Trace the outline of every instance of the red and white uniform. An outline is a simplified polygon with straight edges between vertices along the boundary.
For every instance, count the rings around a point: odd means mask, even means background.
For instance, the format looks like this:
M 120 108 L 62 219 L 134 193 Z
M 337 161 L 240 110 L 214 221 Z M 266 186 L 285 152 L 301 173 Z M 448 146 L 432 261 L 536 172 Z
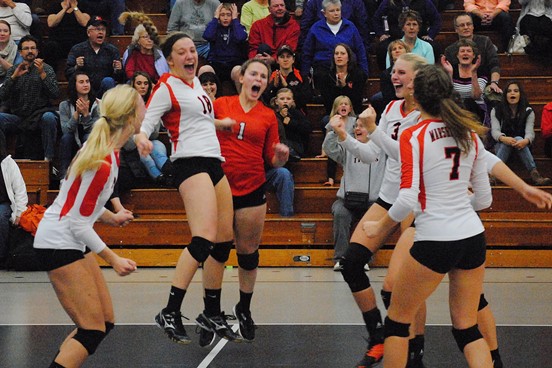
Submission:
M 233 196 L 242 196 L 251 193 L 265 183 L 265 163 L 270 165 L 274 154 L 274 145 L 279 143 L 278 125 L 274 111 L 259 102 L 248 112 L 244 111 L 239 101 L 239 96 L 222 97 L 215 100 L 215 113 L 217 120 L 229 117 L 235 120 L 236 124 L 231 131 L 217 131 L 222 153 L 226 161 L 222 166 L 230 184 Z
M 165 73 L 160 79 L 154 88 L 147 104 L 147 111 L 141 129 L 148 138 L 161 120 L 168 131 L 170 137 L 172 150 L 170 158 L 174 161 L 179 158 L 200 157 L 218 158 L 223 162 L 219 143 L 216 137 L 214 119 L 213 106 L 211 100 L 204 91 L 198 78 L 194 78 L 193 83 L 189 84 L 180 78 L 169 73 Z
M 491 205 L 492 197 L 487 171 L 487 159 L 479 155 L 484 149 L 481 140 L 472 132 L 474 141 L 468 155 L 462 153 L 443 121 L 427 119 L 407 130 L 401 135 L 400 144 L 401 168 L 402 172 L 399 196 L 387 214 L 395 221 L 400 222 L 413 210 L 416 218 L 416 231 L 415 240 L 448 241 L 464 239 L 482 233 L 484 229 L 481 221 L 475 211 L 486 208 Z M 471 204 L 467 194 L 471 185 L 475 198 Z
M 368 163 L 375 162 L 382 150 L 387 154 L 387 158 L 385 172 L 379 195 L 382 200 L 391 204 L 395 202 L 399 192 L 401 169 L 399 154 L 399 138 L 403 131 L 417 124 L 420 114 L 419 110 L 414 110 L 407 113 L 404 110 L 404 100 L 394 100 L 388 104 L 380 119 L 378 127 L 369 135 L 370 141 L 365 144 L 359 142 L 354 139 L 348 139 L 341 143 L 346 149 L 350 151 L 363 162 Z
M 47 210 L 39 225 L 35 238 L 34 247 L 38 248 L 67 250 L 72 249 L 85 251 L 85 246 L 97 254 L 107 246 L 93 229 L 95 223 L 105 210 L 104 206 L 111 196 L 117 178 L 119 166 L 119 158 L 118 153 L 112 152 L 96 171 L 87 171 L 77 177 L 71 175 L 63 182 L 56 200 Z

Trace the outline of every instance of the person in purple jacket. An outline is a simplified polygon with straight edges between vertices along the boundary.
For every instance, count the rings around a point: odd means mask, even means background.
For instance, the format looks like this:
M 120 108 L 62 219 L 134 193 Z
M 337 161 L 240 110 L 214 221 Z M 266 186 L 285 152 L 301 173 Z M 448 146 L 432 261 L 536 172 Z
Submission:
M 235 74 L 236 80 L 241 64 L 246 60 L 247 44 L 247 34 L 244 26 L 239 22 L 237 5 L 233 3 L 221 3 L 217 8 L 213 18 L 208 24 L 203 34 L 203 38 L 210 43 L 210 51 L 207 60 L 212 69 L 208 66 L 200 68 L 199 73 L 207 71 L 211 71 L 215 73 L 221 82 L 228 80 L 232 81 L 235 79 L 230 77 Z

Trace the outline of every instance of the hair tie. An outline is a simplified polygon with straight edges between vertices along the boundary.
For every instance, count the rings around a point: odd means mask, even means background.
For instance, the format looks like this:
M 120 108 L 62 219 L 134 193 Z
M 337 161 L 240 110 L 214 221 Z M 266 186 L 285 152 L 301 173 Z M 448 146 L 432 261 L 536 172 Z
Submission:
M 111 123 L 111 119 L 106 116 L 102 115 L 101 117 L 105 119 L 108 123 Z

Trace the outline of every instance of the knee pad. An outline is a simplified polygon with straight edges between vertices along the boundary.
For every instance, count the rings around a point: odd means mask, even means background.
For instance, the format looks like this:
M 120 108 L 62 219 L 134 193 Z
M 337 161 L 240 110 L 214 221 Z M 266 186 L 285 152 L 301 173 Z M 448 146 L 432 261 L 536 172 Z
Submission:
M 386 316 L 384 323 L 384 338 L 391 337 L 400 337 L 405 338 L 409 336 L 409 330 L 410 324 L 397 322 L 393 320 Z
M 188 250 L 192 256 L 195 260 L 201 263 L 205 261 L 208 257 L 214 246 L 214 243 L 203 238 L 202 237 L 194 236 L 192 239 L 191 243 L 187 246 Z
M 106 329 L 105 336 L 107 336 L 115 326 L 115 324 L 111 322 L 105 322 L 105 327 Z
M 364 290 L 370 287 L 370 281 L 364 270 L 364 265 L 369 262 L 372 255 L 372 252 L 358 243 L 351 243 L 342 258 L 341 263 L 343 267 L 341 271 L 343 277 L 353 293 Z
M 484 295 L 483 292 L 480 296 L 479 306 L 478 307 L 478 311 L 480 311 L 485 308 L 488 304 L 487 300 L 486 300 Z
M 259 261 L 259 253 L 257 249 L 254 253 L 248 254 L 237 254 L 238 264 L 242 269 L 250 271 L 255 269 L 258 267 Z
M 452 333 L 461 352 L 463 352 L 466 345 L 472 342 L 484 338 L 478 328 L 477 323 L 475 325 L 466 329 L 459 330 L 453 327 L 452 329 Z
M 386 309 L 387 310 L 388 310 L 390 305 L 392 292 L 384 290 L 380 290 L 382 291 L 380 292 L 383 303 Z
M 232 241 L 227 241 L 229 242 L 215 243 L 213 248 L 210 253 L 210 254 L 216 261 L 220 263 L 224 263 L 228 260 L 231 249 L 232 249 L 233 243 Z
M 106 334 L 105 332 L 97 330 L 89 330 L 78 328 L 77 332 L 73 338 L 82 344 L 87 351 L 89 355 L 93 355 L 97 348 L 104 338 Z

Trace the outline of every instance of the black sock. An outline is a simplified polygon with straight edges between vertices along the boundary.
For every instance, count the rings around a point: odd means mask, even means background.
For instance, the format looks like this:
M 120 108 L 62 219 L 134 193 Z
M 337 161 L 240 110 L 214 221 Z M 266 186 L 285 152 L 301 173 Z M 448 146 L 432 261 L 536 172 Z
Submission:
M 363 317 L 370 339 L 370 345 L 374 345 L 376 344 L 383 343 L 384 339 L 383 332 L 383 325 L 382 321 L 381 314 L 377 307 L 369 311 L 362 313 Z
M 253 293 L 246 293 L 240 290 L 240 297 L 239 306 L 241 311 L 244 312 L 249 312 Z
M 205 315 L 209 317 L 220 315 L 221 313 L 220 303 L 221 299 L 221 289 L 205 289 L 205 295 L 204 299 L 205 309 Z
M 493 364 L 493 367 L 496 368 L 501 368 L 503 367 L 503 363 L 502 363 L 498 347 L 497 349 L 490 351 L 494 366 Z
M 425 338 L 424 335 L 416 335 L 415 337 L 409 340 L 409 353 L 408 355 L 409 363 L 418 363 L 418 364 L 422 361 L 424 353 Z
M 171 288 L 169 298 L 167 305 L 167 307 L 162 311 L 167 312 L 175 312 L 180 311 L 184 297 L 186 293 L 186 289 L 181 289 L 174 286 L 171 286 Z
M 55 362 L 55 359 L 50 365 L 48 368 L 65 368 L 64 366 L 60 365 L 61 364 Z M 56 356 L 57 358 L 57 353 Z M 58 353 L 59 355 L 59 352 Z

